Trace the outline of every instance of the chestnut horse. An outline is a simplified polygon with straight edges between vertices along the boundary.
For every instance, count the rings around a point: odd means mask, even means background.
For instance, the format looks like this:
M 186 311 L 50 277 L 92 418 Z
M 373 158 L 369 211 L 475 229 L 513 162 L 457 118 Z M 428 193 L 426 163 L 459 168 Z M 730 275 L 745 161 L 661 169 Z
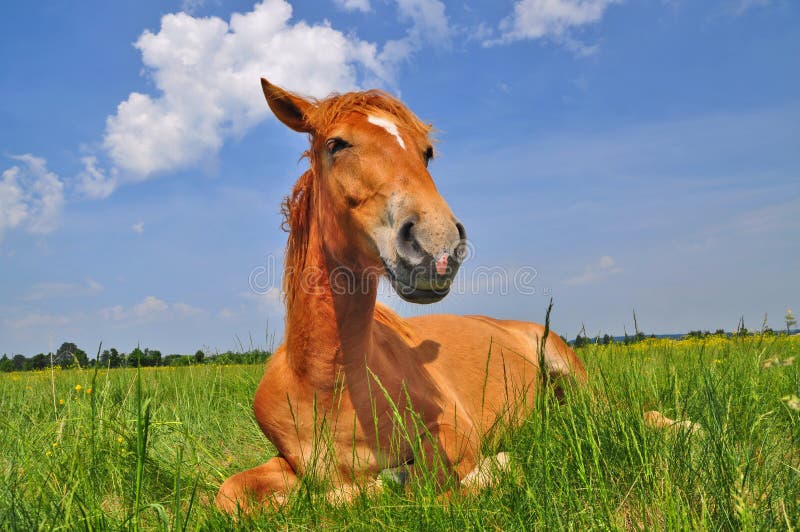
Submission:
M 546 335 L 543 325 L 477 316 L 434 315 L 404 319 L 375 301 L 380 276 L 384 274 L 404 301 L 429 304 L 446 296 L 464 255 L 466 231 L 437 191 L 427 167 L 434 154 L 429 127 L 397 100 L 381 91 L 352 92 L 319 100 L 304 99 L 262 79 L 262 88 L 273 114 L 290 129 L 310 135 L 310 169 L 301 176 L 282 206 L 289 233 L 285 262 L 284 289 L 287 315 L 284 341 L 269 361 L 254 400 L 255 417 L 266 437 L 277 447 L 278 455 L 261 465 L 232 476 L 222 484 L 215 502 L 223 511 L 250 510 L 255 505 L 282 503 L 304 475 L 326 479 L 333 493 L 346 497 L 374 483 L 381 470 L 405 465 L 410 479 L 432 471 L 442 490 L 480 477 L 486 462 L 480 455 L 481 442 L 519 406 L 531 405 L 540 379 L 586 380 L 585 368 L 569 347 L 555 334 Z

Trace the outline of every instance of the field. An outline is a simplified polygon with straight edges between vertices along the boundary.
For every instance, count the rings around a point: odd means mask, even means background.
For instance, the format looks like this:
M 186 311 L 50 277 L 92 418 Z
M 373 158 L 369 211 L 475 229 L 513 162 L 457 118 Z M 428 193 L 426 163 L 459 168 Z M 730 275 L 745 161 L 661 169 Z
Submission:
M 800 337 L 757 336 L 692 340 L 650 340 L 633 345 L 587 346 L 578 351 L 590 374 L 590 386 L 570 393 L 565 404 L 543 399 L 534 413 L 497 442 L 487 443 L 487 452 L 510 451 L 517 472 L 506 474 L 497 485 L 476 495 L 456 496 L 445 503 L 423 484 L 410 492 L 394 489 L 339 507 L 329 505 L 311 485 L 303 486 L 283 510 L 234 521 L 214 511 L 213 500 L 220 482 L 233 473 L 265 461 L 273 452 L 254 422 L 250 404 L 263 367 L 199 365 L 181 368 L 43 371 L 0 375 L 0 529 L 185 528 L 340 528 L 369 530 L 497 528 L 501 529 L 630 528 L 800 529 L 800 342 Z M 655 408 L 671 418 L 699 422 L 701 431 L 660 431 L 644 426 L 642 412 Z

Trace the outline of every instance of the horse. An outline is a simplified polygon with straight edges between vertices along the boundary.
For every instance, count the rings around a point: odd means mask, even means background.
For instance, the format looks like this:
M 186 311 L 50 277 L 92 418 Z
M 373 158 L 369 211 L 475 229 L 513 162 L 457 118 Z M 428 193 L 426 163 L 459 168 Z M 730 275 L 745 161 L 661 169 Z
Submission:
M 261 78 L 262 89 L 270 109 L 281 122 L 293 130 L 308 135 L 310 168 L 302 174 L 281 206 L 288 237 L 285 256 L 283 290 L 286 309 L 285 338 L 268 362 L 254 398 L 253 410 L 259 427 L 279 453 L 265 463 L 229 477 L 220 487 L 215 504 L 228 513 L 284 504 L 303 478 L 324 478 L 334 498 L 347 499 L 367 488 L 381 489 L 380 471 L 401 469 L 407 482 L 432 476 L 441 493 L 477 482 L 485 482 L 488 458 L 481 456 L 481 444 L 496 427 L 520 418 L 531 408 L 542 381 L 554 386 L 587 381 L 583 364 L 562 338 L 536 323 L 478 316 L 434 315 L 404 319 L 376 300 L 379 281 L 384 276 L 403 300 L 424 305 L 446 297 L 465 255 L 466 231 L 437 190 L 427 166 L 435 155 L 430 125 L 421 121 L 399 100 L 380 90 L 346 93 L 322 99 L 303 98 Z M 493 463 L 507 464 L 509 458 L 501 452 Z

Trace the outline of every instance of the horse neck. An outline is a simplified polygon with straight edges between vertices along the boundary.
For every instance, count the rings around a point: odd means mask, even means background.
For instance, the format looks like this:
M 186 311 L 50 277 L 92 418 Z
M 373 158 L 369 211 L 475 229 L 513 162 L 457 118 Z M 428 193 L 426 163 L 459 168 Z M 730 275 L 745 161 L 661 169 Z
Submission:
M 342 269 L 325 249 L 317 223 L 311 223 L 304 267 L 294 281 L 299 284 L 293 297 L 287 301 L 286 341 L 287 359 L 294 372 L 307 380 L 317 388 L 332 387 L 345 365 L 364 362 L 372 347 L 372 324 L 377 291 L 377 281 L 369 276 L 363 278 L 351 271 Z

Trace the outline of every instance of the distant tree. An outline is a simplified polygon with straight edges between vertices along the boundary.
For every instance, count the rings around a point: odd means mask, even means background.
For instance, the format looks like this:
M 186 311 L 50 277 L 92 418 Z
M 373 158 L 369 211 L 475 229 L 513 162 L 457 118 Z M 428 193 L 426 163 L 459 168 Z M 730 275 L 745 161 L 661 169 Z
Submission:
M 15 371 L 23 371 L 28 369 L 28 361 L 26 357 L 22 354 L 18 354 L 13 356 L 12 361 Z
M 78 348 L 76 344 L 69 342 L 64 342 L 57 351 L 54 357 L 54 363 L 58 364 L 65 368 L 75 365 L 82 367 L 88 365 L 88 356 L 84 351 Z
M 787 309 L 785 317 L 786 326 L 787 330 L 787 334 L 791 334 L 791 328 L 797 324 L 797 320 L 795 318 L 791 309 Z
M 194 355 L 193 359 L 196 364 L 202 364 L 205 357 L 205 353 L 201 350 L 197 350 L 195 354 Z
M 585 346 L 589 344 L 590 340 L 587 336 L 583 336 L 579 333 L 573 342 L 573 346 L 576 348 L 580 348 Z
M 717 329 L 714 333 L 714 335 L 721 336 L 727 336 L 727 333 L 723 330 L 725 329 Z
M 9 359 L 8 355 L 5 353 L 0 361 L 0 372 L 10 372 L 14 371 L 14 365 L 11 359 Z
M 47 368 L 50 364 L 49 356 L 43 353 L 39 353 L 31 358 L 28 363 L 29 368 L 34 370 Z
M 138 346 L 127 356 L 127 366 L 135 367 L 140 365 L 144 366 L 144 353 Z
M 146 361 L 147 363 L 142 365 L 145 365 L 153 367 L 158 366 L 161 364 L 162 353 L 158 350 L 146 348 L 144 352 Z
M 119 367 L 123 364 L 123 360 L 124 356 L 119 353 L 116 348 L 103 350 L 100 356 L 98 362 L 100 366 L 115 368 Z
M 610 345 L 612 342 L 613 344 L 613 339 L 610 335 L 606 334 L 604 334 L 601 341 L 602 345 Z

